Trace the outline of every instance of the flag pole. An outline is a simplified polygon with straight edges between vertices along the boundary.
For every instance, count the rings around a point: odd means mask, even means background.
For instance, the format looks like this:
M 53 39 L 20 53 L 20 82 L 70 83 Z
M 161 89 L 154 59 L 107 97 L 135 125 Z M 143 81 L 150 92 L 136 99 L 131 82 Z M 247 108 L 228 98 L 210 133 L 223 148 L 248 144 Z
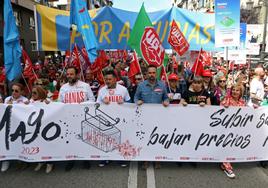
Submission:
M 29 93 L 31 93 L 30 87 L 29 86 L 22 72 L 22 77 L 25 83 Z
M 197 64 L 195 68 L 194 74 L 194 78 L 195 77 L 197 69 L 197 68 L 199 65 L 199 61 L 202 49 L 202 46 L 199 52 L 197 60 Z
M 144 80 L 144 78 L 140 65 L 137 55 L 135 48 L 134 50 L 135 55 L 134 53 L 135 57 L 136 56 L 138 63 L 138 65 L 142 79 L 143 82 Z
M 61 72 L 60 79 L 61 79 L 65 71 L 67 66 L 70 62 L 71 58 L 71 53 L 72 43 L 71 39 L 72 37 L 72 33 L 73 29 L 72 28 L 72 24 L 70 27 L 70 40 L 69 45 L 70 59 L 69 57 L 68 61 L 63 67 L 62 74 Z M 65 54 L 65 59 L 66 57 L 66 52 Z

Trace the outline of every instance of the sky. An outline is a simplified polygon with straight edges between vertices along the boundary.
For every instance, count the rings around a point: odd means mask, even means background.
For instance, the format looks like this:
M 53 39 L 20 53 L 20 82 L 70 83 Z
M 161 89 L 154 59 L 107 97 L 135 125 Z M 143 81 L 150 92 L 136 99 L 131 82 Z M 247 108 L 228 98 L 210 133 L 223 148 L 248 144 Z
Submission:
M 144 2 L 144 5 L 147 12 L 150 12 L 158 10 L 167 9 L 171 7 L 172 5 L 172 0 L 113 0 L 113 7 L 131 11 L 138 12 L 143 2 Z M 60 0 L 56 3 L 61 4 L 66 4 L 67 2 L 67 0 Z
M 158 10 L 166 9 L 171 7 L 172 5 L 172 1 L 170 0 L 113 0 L 113 7 L 122 9 L 131 11 L 138 12 L 143 2 L 144 2 L 144 5 L 147 12 L 150 12 Z

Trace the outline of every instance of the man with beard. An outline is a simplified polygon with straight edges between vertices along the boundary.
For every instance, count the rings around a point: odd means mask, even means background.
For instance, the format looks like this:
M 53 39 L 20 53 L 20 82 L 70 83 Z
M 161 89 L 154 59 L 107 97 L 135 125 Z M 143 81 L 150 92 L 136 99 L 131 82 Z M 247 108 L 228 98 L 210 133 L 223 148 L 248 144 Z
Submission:
M 90 87 L 87 83 L 80 81 L 77 76 L 78 72 L 76 68 L 74 67 L 69 67 L 67 70 L 66 74 L 68 82 L 61 87 L 59 93 L 59 101 L 65 103 L 80 103 L 88 101 L 91 102 L 95 102 L 95 98 L 92 91 Z
M 169 100 L 167 94 L 166 86 L 165 85 L 162 81 L 158 81 L 156 78 L 156 74 L 157 68 L 153 65 L 149 65 L 148 68 L 147 76 L 147 80 L 139 84 L 135 94 L 134 101 L 136 103 L 139 105 L 143 104 L 144 103 L 148 103 L 163 104 L 163 106 L 167 107 L 169 104 Z
M 101 88 L 98 93 L 98 95 L 97 102 L 100 103 L 110 104 L 111 103 L 116 103 L 121 104 L 125 102 L 130 102 L 130 97 L 127 88 L 117 83 L 116 79 L 116 75 L 114 71 L 107 71 L 105 75 L 105 81 L 106 85 Z
M 95 98 L 92 91 L 90 87 L 87 83 L 78 80 L 78 70 L 74 67 L 68 67 L 66 73 L 68 83 L 64 84 L 60 89 L 59 93 L 59 97 L 58 101 L 60 102 L 67 103 L 80 103 L 89 101 L 90 102 L 95 102 Z M 65 168 L 66 171 L 70 171 L 73 167 L 74 165 L 74 161 L 69 161 L 71 162 L 68 162 Z M 90 164 L 88 161 L 84 161 L 84 168 L 90 169 Z
M 144 81 L 138 85 L 134 98 L 134 102 L 138 104 L 138 105 L 142 105 L 144 103 L 148 103 L 161 104 L 161 102 L 165 108 L 169 105 L 169 100 L 165 84 L 161 81 L 156 80 L 156 74 L 157 68 L 153 65 L 149 65 L 148 67 L 147 76 L 147 80 Z M 146 169 L 148 168 L 148 163 L 147 161 L 143 163 L 143 168 Z M 156 161 L 155 166 L 156 169 L 160 168 L 160 163 Z
M 105 86 L 104 86 L 99 90 L 97 100 L 98 103 L 111 104 L 113 103 L 122 104 L 125 102 L 130 102 L 130 97 L 127 88 L 117 83 L 116 74 L 113 69 L 105 73 Z M 103 167 L 110 162 L 108 161 L 102 161 L 99 163 L 99 167 Z M 125 161 L 119 161 L 121 167 L 125 167 L 129 164 Z

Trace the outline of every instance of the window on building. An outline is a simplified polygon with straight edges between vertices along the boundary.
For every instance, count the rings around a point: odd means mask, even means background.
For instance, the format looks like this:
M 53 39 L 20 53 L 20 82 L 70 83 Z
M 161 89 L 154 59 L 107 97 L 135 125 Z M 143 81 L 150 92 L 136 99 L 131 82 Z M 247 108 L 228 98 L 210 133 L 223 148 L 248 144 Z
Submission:
M 33 51 L 37 51 L 37 42 L 35 41 L 31 41 L 31 50 Z
M 29 25 L 30 29 L 34 29 L 35 27 L 35 21 L 33 17 L 29 17 Z
M 16 24 L 17 26 L 21 26 L 22 25 L 22 21 L 20 12 L 19 11 L 15 11 L 15 9 L 13 12 L 16 20 Z

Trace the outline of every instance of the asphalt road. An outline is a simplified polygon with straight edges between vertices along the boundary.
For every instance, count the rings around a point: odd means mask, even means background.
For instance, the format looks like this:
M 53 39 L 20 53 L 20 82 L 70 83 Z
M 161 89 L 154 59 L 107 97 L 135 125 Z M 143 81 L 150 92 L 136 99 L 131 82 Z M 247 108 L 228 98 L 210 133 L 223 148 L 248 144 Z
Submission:
M 128 167 L 124 168 L 120 167 L 117 163 L 113 162 L 102 168 L 98 167 L 97 162 L 92 162 L 92 167 L 88 170 L 82 168 L 79 161 L 71 172 L 64 172 L 64 165 L 60 163 L 56 165 L 54 171 L 49 174 L 45 174 L 45 168 L 38 172 L 33 171 L 34 167 L 33 163 L 27 168 L 23 170 L 17 170 L 14 164 L 8 171 L 0 174 L 0 188 L 53 188 L 81 188 L 85 187 L 90 188 L 147 188 L 145 187 L 152 188 L 190 188 L 194 187 L 215 188 L 229 188 L 233 187 L 238 188 L 268 188 L 268 169 L 264 169 L 257 163 L 239 163 L 233 165 L 236 175 L 236 179 L 230 179 L 219 169 L 219 165 L 215 163 L 198 163 L 196 168 L 184 162 L 180 167 L 175 163 L 161 163 L 161 169 L 154 169 L 151 163 L 147 170 L 142 169 L 142 163 L 132 162 Z

